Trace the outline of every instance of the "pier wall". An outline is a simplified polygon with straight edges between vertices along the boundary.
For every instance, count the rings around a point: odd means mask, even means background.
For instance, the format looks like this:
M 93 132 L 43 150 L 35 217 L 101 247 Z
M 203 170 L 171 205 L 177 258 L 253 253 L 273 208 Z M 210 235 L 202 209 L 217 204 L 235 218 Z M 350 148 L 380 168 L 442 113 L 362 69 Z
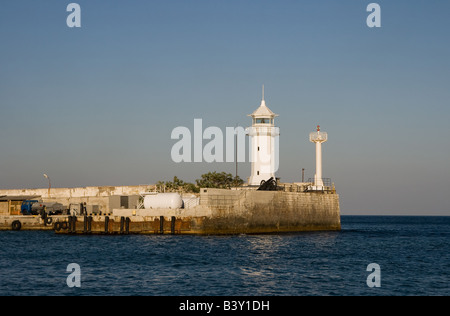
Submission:
M 200 206 L 204 206 L 211 210 L 212 215 L 204 220 L 203 227 L 204 233 L 215 232 L 231 233 L 282 232 L 325 230 L 340 230 L 340 217 L 339 198 L 338 194 L 294 192 L 272 191 L 228 191 L 213 189 L 202 189 L 200 201 Z
M 0 196 L 41 196 L 42 199 L 76 198 L 95 197 L 104 197 L 118 195 L 139 195 L 139 193 L 154 189 L 154 185 L 138 185 L 134 186 L 107 186 L 89 187 L 67 188 L 50 188 L 50 196 L 48 188 L 26 189 L 0 189 Z
M 87 230 L 84 216 L 78 216 L 72 230 L 65 229 L 55 230 L 59 233 L 87 233 L 114 234 L 123 233 L 125 226 L 130 233 L 143 234 L 195 234 L 202 235 L 278 233 L 286 232 L 341 230 L 340 219 L 339 195 L 334 192 L 298 192 L 212 189 L 201 189 L 198 205 L 184 209 L 135 209 L 113 208 L 108 210 L 107 214 L 91 217 L 89 221 L 89 229 Z M 99 204 L 101 199 L 109 199 L 116 196 L 106 194 L 117 193 L 126 195 L 125 191 L 109 190 L 109 193 L 105 191 L 97 196 L 65 197 L 61 199 L 77 200 L 89 199 L 88 204 Z M 22 229 L 37 229 L 43 225 L 36 216 L 24 222 Z M 0 229 L 11 229 L 13 220 L 20 220 L 26 217 L 2 217 L 0 224 Z M 70 218 L 66 217 L 54 218 L 55 222 L 68 222 Z M 36 194 L 28 191 L 22 194 Z M 134 193 L 137 191 L 128 191 Z
M 142 209 L 138 210 L 126 209 L 113 209 L 113 218 L 117 221 L 122 217 L 129 217 L 132 222 L 160 222 L 161 217 L 167 222 L 174 220 L 182 222 L 183 230 L 178 233 L 201 234 L 239 234 L 291 232 L 327 230 L 341 230 L 340 219 L 339 198 L 338 194 L 268 191 L 232 190 L 210 189 L 202 189 L 200 193 L 200 204 L 190 209 Z

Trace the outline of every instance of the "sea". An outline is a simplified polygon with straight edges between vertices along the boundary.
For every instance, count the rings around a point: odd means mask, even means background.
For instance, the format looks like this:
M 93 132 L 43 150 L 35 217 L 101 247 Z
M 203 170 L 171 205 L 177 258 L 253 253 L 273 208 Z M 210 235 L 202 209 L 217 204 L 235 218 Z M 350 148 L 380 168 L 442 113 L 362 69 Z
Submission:
M 62 235 L 49 231 L 0 231 L 0 296 L 230 296 L 448 296 L 450 292 L 450 217 L 416 216 L 341 216 L 342 230 L 334 232 L 309 232 L 286 234 L 219 236 L 151 235 Z

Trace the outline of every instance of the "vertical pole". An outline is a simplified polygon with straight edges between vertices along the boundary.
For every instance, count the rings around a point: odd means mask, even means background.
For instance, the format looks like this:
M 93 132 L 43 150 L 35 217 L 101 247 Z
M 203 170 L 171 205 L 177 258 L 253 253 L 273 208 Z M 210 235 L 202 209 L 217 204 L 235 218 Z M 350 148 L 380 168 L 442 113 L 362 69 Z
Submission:
M 125 219 L 125 218 L 123 215 L 120 220 L 120 232 L 118 233 L 122 234 L 124 233 Z
M 84 220 L 83 225 L 84 227 L 83 232 L 85 235 L 88 231 L 88 218 L 86 214 L 84 216 Z
M 67 220 L 68 222 L 68 232 L 71 233 L 72 231 L 72 217 L 73 216 L 69 215 Z
M 237 161 L 238 154 L 237 152 L 238 148 L 237 143 L 238 139 L 237 134 L 235 131 L 235 164 L 236 164 L 235 167 L 235 179 L 237 182 L 238 172 L 238 159 Z M 236 127 L 235 130 L 236 131 L 237 125 L 236 123 Z
M 89 216 L 88 219 L 88 230 L 87 228 L 88 233 L 91 233 L 92 227 L 92 220 L 93 220 L 92 216 Z
M 323 187 L 322 174 L 322 157 L 321 142 L 319 141 L 317 142 L 316 143 L 316 174 L 315 185 L 318 187 Z
M 164 216 L 160 216 L 160 234 L 164 234 Z
M 171 218 L 171 234 L 175 234 L 175 230 L 176 218 L 177 217 L 173 216 Z
M 126 223 L 125 228 L 126 234 L 129 234 L 130 224 L 130 219 L 128 216 L 125 221 L 125 225 Z
M 106 234 L 108 234 L 109 230 L 109 216 L 105 216 L 104 232 Z
M 304 181 L 304 174 L 305 168 L 302 168 L 302 184 Z
M 48 192 L 48 196 L 50 199 L 50 194 L 51 184 L 50 179 L 48 175 L 44 173 L 43 176 L 48 180 L 49 184 Z

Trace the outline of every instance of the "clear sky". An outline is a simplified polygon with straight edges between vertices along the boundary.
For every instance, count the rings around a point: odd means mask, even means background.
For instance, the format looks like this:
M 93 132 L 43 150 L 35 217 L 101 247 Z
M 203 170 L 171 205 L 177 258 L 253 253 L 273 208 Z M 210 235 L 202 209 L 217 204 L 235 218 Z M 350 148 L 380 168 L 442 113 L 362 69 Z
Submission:
M 43 173 L 48 173 L 55 187 L 150 184 L 177 176 L 187 181 L 194 181 L 202 174 L 214 170 L 234 173 L 234 163 L 173 163 L 169 152 L 176 141 L 171 139 L 171 130 L 180 125 L 193 130 L 194 117 L 203 119 L 203 126 L 247 126 L 251 124 L 249 116 L 260 104 L 262 83 L 265 87 L 266 104 L 279 115 L 275 124 L 280 127 L 280 167 L 277 174 L 283 182 L 300 181 L 303 167 L 308 178 L 314 176 L 315 152 L 307 137 L 319 123 L 330 139 L 323 146 L 323 175 L 334 182 L 341 197 L 341 214 L 450 215 L 450 40 L 450 2 L 438 0 L 400 0 L 376 1 L 381 7 L 381 28 L 369 28 L 366 23 L 368 1 L 356 0 L 329 1 L 323 0 L 198 0 L 122 1 L 78 0 L 81 10 L 81 28 L 69 28 L 66 23 L 68 0 L 3 0 L 0 7 L 0 189 L 47 187 Z M 241 163 L 238 174 L 245 180 L 250 174 L 250 163 Z

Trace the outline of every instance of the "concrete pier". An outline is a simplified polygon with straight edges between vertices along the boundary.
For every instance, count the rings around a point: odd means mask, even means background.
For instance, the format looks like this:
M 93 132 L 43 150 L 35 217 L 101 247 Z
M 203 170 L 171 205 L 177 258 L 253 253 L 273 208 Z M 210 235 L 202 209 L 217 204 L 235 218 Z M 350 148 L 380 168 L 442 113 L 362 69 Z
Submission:
M 209 235 L 274 233 L 312 231 L 341 230 L 340 220 L 339 197 L 334 193 L 317 193 L 240 190 L 202 189 L 200 196 L 200 203 L 192 208 L 184 209 L 113 209 L 111 216 L 77 217 L 73 229 L 60 229 L 56 232 L 63 233 L 120 234 L 127 233 L 150 234 L 186 234 Z
M 36 216 L 0 216 L 0 230 L 54 230 L 58 233 L 91 234 L 183 234 L 210 235 L 276 233 L 290 232 L 340 230 L 341 226 L 340 221 L 339 195 L 334 191 L 314 192 L 293 191 L 295 192 L 278 191 L 236 190 L 213 189 L 202 189 L 196 204 L 187 205 L 183 208 L 128 209 L 122 208 L 113 209 L 101 215 L 63 216 L 50 216 L 46 219 Z M 19 228 L 16 221 L 20 222 Z

